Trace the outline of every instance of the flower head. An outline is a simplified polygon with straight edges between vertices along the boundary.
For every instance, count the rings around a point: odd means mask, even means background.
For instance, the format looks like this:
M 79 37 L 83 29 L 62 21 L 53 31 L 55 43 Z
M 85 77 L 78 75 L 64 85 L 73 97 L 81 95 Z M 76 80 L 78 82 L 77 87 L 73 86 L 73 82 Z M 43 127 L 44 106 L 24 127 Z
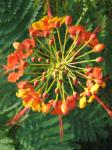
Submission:
M 84 108 L 96 98 L 95 96 L 99 91 L 99 89 L 105 87 L 105 82 L 103 78 L 103 74 L 102 69 L 98 63 L 102 62 L 103 58 L 99 56 L 100 52 L 105 48 L 105 45 L 98 40 L 98 37 L 94 31 L 87 31 L 83 25 L 73 25 L 73 21 L 72 17 L 68 16 L 64 17 L 59 17 L 45 16 L 40 20 L 35 22 L 30 26 L 29 31 L 31 38 L 26 39 L 20 43 L 14 43 L 15 52 L 8 56 L 7 61 L 7 66 L 4 67 L 7 72 L 11 72 L 8 77 L 8 81 L 15 82 L 22 76 L 28 76 L 29 81 L 21 81 L 17 83 L 18 88 L 17 97 L 21 98 L 24 106 L 29 108 L 35 111 L 46 113 L 50 113 L 54 115 L 67 115 L 77 107 Z M 94 58 L 90 59 L 89 55 L 93 54 Z M 98 57 L 96 56 L 99 52 Z

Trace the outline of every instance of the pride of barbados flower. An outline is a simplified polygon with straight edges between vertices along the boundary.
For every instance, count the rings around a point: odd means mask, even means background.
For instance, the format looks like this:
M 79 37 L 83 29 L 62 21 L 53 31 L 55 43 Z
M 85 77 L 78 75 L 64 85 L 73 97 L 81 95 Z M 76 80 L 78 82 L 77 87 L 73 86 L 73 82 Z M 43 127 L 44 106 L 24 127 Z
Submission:
M 91 32 L 86 30 L 83 25 L 73 25 L 73 20 L 71 16 L 61 17 L 44 16 L 41 20 L 34 23 L 30 26 L 29 31 L 30 38 L 26 39 L 22 42 L 14 42 L 13 46 L 15 49 L 14 53 L 10 54 L 7 58 L 7 65 L 3 67 L 8 75 L 8 82 L 17 82 L 18 91 L 16 92 L 17 97 L 21 98 L 23 102 L 24 107 L 26 107 L 25 112 L 30 109 L 37 112 L 48 113 L 55 115 L 66 115 L 68 114 L 77 107 L 82 109 L 95 100 L 106 110 L 112 118 L 112 112 L 101 100 L 97 95 L 100 88 L 105 88 L 106 84 L 103 78 L 102 68 L 98 65 L 104 60 L 99 55 L 105 47 L 104 43 L 100 43 L 96 34 L 95 31 Z M 20 81 L 22 76 L 27 77 L 28 80 Z M 21 114 L 19 111 L 19 115 Z

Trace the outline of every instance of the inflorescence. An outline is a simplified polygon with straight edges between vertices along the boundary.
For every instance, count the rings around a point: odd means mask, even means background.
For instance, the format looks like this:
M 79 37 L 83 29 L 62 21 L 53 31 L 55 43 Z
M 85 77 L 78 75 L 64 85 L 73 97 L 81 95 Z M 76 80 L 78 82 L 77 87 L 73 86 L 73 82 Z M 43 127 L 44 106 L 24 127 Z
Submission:
M 21 42 L 14 42 L 13 46 L 15 49 L 14 53 L 10 54 L 7 58 L 7 65 L 3 67 L 8 75 L 8 81 L 13 83 L 17 82 L 18 92 L 17 90 L 16 96 L 22 99 L 24 107 L 25 107 L 22 111 L 22 115 L 30 109 L 34 110 L 36 112 L 49 113 L 55 115 L 65 115 L 69 114 L 71 110 L 73 110 L 77 107 L 82 109 L 95 100 L 102 105 L 103 108 L 107 111 L 110 116 L 112 116 L 112 112 L 101 100 L 97 95 L 100 88 L 105 88 L 106 84 L 103 78 L 102 68 L 98 65 L 104 60 L 99 55 L 105 47 L 104 43 L 100 43 L 96 34 L 95 31 L 91 32 L 86 30 L 83 25 L 73 25 L 73 20 L 71 16 L 59 17 L 45 16 L 40 20 L 32 24 L 29 29 L 29 33 L 30 37 Z M 16 115 L 10 123 L 13 124 L 18 120 Z M 23 79 L 23 76 L 27 77 L 27 80 L 20 81 L 20 79 Z M 96 56 L 98 53 L 98 57 L 93 58 L 94 55 Z M 93 54 L 90 58 L 91 54 Z

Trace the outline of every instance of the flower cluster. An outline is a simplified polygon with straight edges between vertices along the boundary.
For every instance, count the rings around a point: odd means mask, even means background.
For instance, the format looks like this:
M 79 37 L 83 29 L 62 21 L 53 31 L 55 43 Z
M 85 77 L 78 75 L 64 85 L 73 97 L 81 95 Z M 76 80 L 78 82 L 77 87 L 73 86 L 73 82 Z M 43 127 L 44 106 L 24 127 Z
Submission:
M 99 56 L 102 51 L 105 47 L 105 45 L 99 41 L 97 35 L 95 31 L 91 32 L 86 30 L 84 26 L 80 25 L 73 25 L 73 20 L 71 16 L 59 17 L 46 16 L 38 21 L 34 23 L 30 26 L 29 31 L 30 38 L 26 39 L 22 43 L 14 42 L 13 45 L 15 49 L 14 53 L 10 54 L 7 59 L 7 65 L 3 67 L 8 75 L 8 82 L 17 82 L 18 92 L 16 93 L 17 97 L 21 98 L 25 107 L 32 109 L 35 111 L 46 113 L 50 113 L 54 115 L 66 115 L 68 114 L 77 107 L 81 108 L 85 108 L 87 104 L 91 103 L 94 99 L 95 100 L 100 103 L 107 112 L 112 116 L 112 111 L 98 98 L 97 94 L 100 88 L 104 88 L 106 85 L 103 76 L 102 69 L 98 63 L 103 62 L 103 57 Z M 26 81 L 17 81 L 23 76 L 23 75 L 28 77 L 29 80 Z M 93 54 L 96 55 L 98 54 L 98 57 L 93 58 Z
M 33 39 L 25 39 L 23 42 L 19 43 L 20 42 L 15 42 L 13 45 L 15 49 L 15 52 L 9 55 L 7 59 L 7 64 L 8 65 L 4 66 L 4 68 L 7 73 L 9 72 L 8 81 L 11 82 L 15 82 L 22 76 L 23 76 L 25 68 L 27 67 L 27 62 L 25 60 L 33 53 L 33 49 L 35 46 L 35 40 Z

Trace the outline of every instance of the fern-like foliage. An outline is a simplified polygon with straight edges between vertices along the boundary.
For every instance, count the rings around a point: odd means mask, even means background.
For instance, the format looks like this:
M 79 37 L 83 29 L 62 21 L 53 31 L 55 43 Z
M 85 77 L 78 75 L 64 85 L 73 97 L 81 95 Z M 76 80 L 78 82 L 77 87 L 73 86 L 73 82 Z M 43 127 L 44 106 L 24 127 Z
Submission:
M 14 41 L 20 40 L 20 41 L 26 37 L 28 28 L 31 23 L 42 16 L 46 13 L 46 4 L 47 4 L 45 0 L 11 0 L 3 1 L 5 0 L 0 0 L 0 119 L 0 150 L 14 150 L 12 149 L 21 150 L 64 150 L 76 150 L 80 149 L 80 143 L 82 146 L 82 142 L 93 142 L 97 141 L 101 136 L 104 140 L 109 136 L 111 136 L 109 132 L 112 128 L 112 120 L 108 118 L 107 114 L 102 109 L 99 105 L 95 102 L 83 110 L 75 110 L 65 119 L 64 117 L 64 137 L 63 142 L 64 143 L 60 144 L 59 131 L 59 125 L 58 118 L 53 116 L 45 116 L 41 114 L 37 113 L 32 113 L 27 115 L 22 119 L 18 125 L 10 129 L 4 127 L 8 119 L 12 117 L 17 111 L 21 105 L 21 101 L 17 100 L 15 96 L 16 89 L 14 85 L 8 83 L 4 76 L 2 78 L 3 72 L 2 66 L 5 61 L 7 54 L 11 52 L 11 46 Z M 94 29 L 99 25 L 101 29 L 101 34 L 98 35 L 102 42 L 106 43 L 106 48 L 103 54 L 104 59 L 105 57 L 105 62 L 103 66 L 104 74 L 105 75 L 109 74 L 112 78 L 112 68 L 111 70 L 112 62 L 112 46 L 111 48 L 112 39 L 111 35 L 112 31 L 112 2 L 109 0 L 71 0 L 55 0 L 57 1 L 50 0 L 50 2 L 53 14 L 55 16 L 71 15 L 74 19 L 74 23 L 82 16 L 83 16 L 80 21 L 85 27 L 86 25 L 88 30 Z M 108 101 L 108 103 L 112 104 L 111 99 L 111 91 L 112 81 L 110 80 L 108 81 L 106 89 L 100 93 L 102 99 Z M 107 147 L 104 149 L 107 150 Z
M 1 50 L 4 50 L 10 47 L 14 40 L 15 41 L 23 38 L 27 32 L 26 32 L 29 26 L 37 17 L 40 10 L 42 6 L 43 1 L 38 0 L 38 1 L 35 5 L 34 0 L 6 0 L 8 1 L 1 0 L 0 3 L 0 14 L 1 12 L 0 19 L 0 44 Z M 35 12 L 34 10 L 35 7 Z
M 63 123 L 64 125 L 64 130 L 65 134 L 62 143 L 60 143 L 59 130 L 60 130 L 58 118 L 57 116 L 49 116 L 51 115 L 45 116 L 39 113 L 35 113 L 35 114 L 30 115 L 30 117 L 26 120 L 25 121 L 17 130 L 15 137 L 18 142 L 18 146 L 17 150 L 21 150 L 19 149 L 26 150 L 53 150 L 51 149 L 58 150 L 64 150 L 62 149 L 68 150 L 72 150 L 72 147 L 71 147 L 69 142 L 67 142 L 71 139 L 73 139 L 73 132 L 71 131 L 70 124 L 64 121 Z

